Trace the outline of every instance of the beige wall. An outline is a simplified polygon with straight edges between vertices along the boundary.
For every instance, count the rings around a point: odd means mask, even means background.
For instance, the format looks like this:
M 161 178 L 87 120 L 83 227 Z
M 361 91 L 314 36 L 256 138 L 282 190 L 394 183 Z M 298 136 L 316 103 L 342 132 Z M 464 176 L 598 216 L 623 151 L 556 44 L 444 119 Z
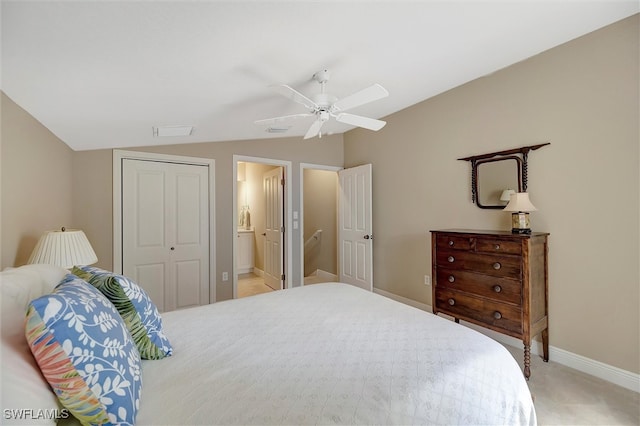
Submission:
M 44 231 L 58 229 L 62 227 L 73 228 L 80 226 L 73 221 L 72 206 L 72 197 L 73 151 L 64 143 L 2 92 L 1 138 L 2 142 L 1 179 L 2 210 L 1 219 L 2 238 L 1 242 L 2 248 L 1 269 L 10 266 L 18 266 L 26 263 L 37 241 Z M 91 239 L 91 233 L 86 235 Z
M 374 287 L 431 305 L 431 288 L 423 285 L 423 276 L 431 273 L 430 230 L 442 228 L 509 229 L 509 214 L 499 210 L 481 210 L 470 202 L 470 164 L 456 158 L 550 141 L 551 145 L 530 154 L 529 189 L 531 200 L 540 211 L 531 213 L 532 229 L 550 232 L 550 345 L 636 373 L 640 372 L 639 287 L 639 181 L 639 20 L 637 15 L 387 117 L 388 125 L 378 133 L 356 130 L 345 134 L 345 167 L 365 163 L 373 163 Z
M 223 282 L 221 278 L 223 272 L 233 273 L 232 240 L 236 235 L 236 231 L 233 227 L 233 217 L 235 210 L 233 203 L 233 182 L 237 179 L 233 174 L 233 155 L 238 155 L 292 161 L 293 176 L 286 181 L 292 185 L 293 197 L 292 210 L 299 210 L 299 164 L 309 162 L 334 166 L 341 166 L 343 161 L 343 135 L 335 135 L 311 140 L 303 141 L 299 138 L 282 138 L 274 139 L 158 146 L 154 147 L 132 148 L 130 150 L 215 159 L 216 251 L 217 289 L 216 296 L 218 301 L 232 298 L 232 280 Z M 92 235 L 91 240 L 102 267 L 108 269 L 112 268 L 112 238 L 113 234 L 112 191 L 112 150 L 96 150 L 75 152 L 73 158 L 74 167 L 73 184 L 74 192 L 73 205 L 75 222 Z M 299 231 L 295 231 L 293 238 L 293 274 L 292 281 L 293 285 L 300 285 L 300 256 Z M 258 219 L 252 205 L 252 222 Z
M 338 275 L 337 264 L 337 202 L 338 180 L 337 173 L 333 171 L 321 170 L 306 168 L 304 172 L 304 232 L 303 241 L 307 241 L 319 228 L 323 231 L 319 244 L 314 245 L 305 258 L 305 275 L 318 269 L 327 272 Z

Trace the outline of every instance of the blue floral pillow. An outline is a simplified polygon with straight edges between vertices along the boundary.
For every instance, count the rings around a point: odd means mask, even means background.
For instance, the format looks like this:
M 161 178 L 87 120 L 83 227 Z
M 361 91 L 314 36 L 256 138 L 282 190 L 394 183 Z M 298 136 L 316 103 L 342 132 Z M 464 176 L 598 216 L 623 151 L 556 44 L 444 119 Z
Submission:
M 156 306 L 143 289 L 127 277 L 94 267 L 84 266 L 73 268 L 72 273 L 85 280 L 102 292 L 114 305 L 122 317 L 143 359 L 161 359 L 172 354 L 172 346 L 163 331 L 162 319 Z
M 134 424 L 139 404 L 142 385 L 140 355 L 121 317 L 111 302 L 92 286 L 74 275 L 68 274 L 51 294 L 45 295 L 31 301 L 28 308 L 25 327 L 27 342 L 43 374 L 63 406 L 68 409 L 82 424 Z

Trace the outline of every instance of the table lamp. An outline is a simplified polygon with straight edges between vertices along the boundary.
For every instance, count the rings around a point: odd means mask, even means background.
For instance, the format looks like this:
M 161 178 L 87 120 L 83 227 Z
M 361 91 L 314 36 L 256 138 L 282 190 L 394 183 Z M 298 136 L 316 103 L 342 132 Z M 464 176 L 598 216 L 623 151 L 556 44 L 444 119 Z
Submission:
M 40 238 L 28 261 L 29 264 L 51 264 L 60 266 L 67 269 L 77 266 L 89 265 L 97 262 L 97 257 L 92 247 L 83 231 L 74 229 L 68 230 L 63 227 L 58 231 L 46 231 Z
M 529 198 L 529 194 L 525 192 L 511 194 L 510 201 L 504 209 L 504 211 L 512 211 L 512 233 L 519 234 L 531 234 L 529 215 L 528 212 L 538 210 L 531 202 Z

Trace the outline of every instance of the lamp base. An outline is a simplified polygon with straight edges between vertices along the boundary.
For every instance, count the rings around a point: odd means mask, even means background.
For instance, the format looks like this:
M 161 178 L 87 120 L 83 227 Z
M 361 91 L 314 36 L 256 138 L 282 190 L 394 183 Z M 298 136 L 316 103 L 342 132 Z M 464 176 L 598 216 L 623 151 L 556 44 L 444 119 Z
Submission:
M 529 234 L 531 233 L 529 217 L 529 212 L 513 212 L 512 215 L 512 233 L 517 234 Z
M 512 228 L 512 233 L 515 234 L 531 234 L 531 229 L 530 229 Z

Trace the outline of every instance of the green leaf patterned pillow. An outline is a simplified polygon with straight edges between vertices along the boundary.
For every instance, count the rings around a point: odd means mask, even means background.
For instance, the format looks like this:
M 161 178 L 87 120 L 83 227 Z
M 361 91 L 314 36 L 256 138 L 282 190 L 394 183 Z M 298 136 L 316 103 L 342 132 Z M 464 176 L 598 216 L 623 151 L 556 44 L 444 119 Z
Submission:
M 122 317 L 143 359 L 161 359 L 172 354 L 172 346 L 163 331 L 162 320 L 156 306 L 143 289 L 130 279 L 98 268 L 87 266 L 73 268 L 71 272 L 75 275 L 87 281 L 103 293 L 114 305 Z

